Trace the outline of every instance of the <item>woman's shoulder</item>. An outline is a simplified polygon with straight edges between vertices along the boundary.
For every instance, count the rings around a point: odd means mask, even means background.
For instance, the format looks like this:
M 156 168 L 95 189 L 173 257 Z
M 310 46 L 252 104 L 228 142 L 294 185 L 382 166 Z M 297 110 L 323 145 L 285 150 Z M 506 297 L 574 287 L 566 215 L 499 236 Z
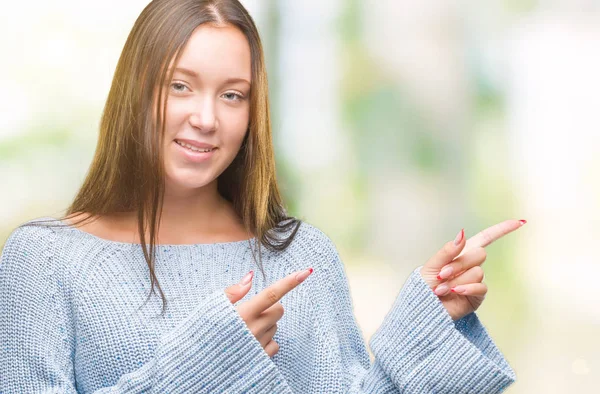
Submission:
M 298 233 L 303 240 L 310 243 L 322 246 L 332 246 L 333 242 L 331 238 L 321 229 L 315 225 L 307 222 L 306 221 L 302 221 L 298 231 Z
M 331 237 L 328 235 L 321 229 L 315 225 L 305 221 L 301 221 L 293 240 L 290 245 L 291 253 L 300 254 L 309 258 L 322 257 L 329 259 L 333 257 L 337 257 L 337 249 Z
M 23 275 L 55 269 L 53 262 L 56 240 L 56 231 L 49 225 L 53 224 L 51 218 L 38 218 L 26 222 L 14 228 L 7 238 L 2 248 L 0 270 L 3 272 L 11 272 L 15 274 Z
M 51 226 L 55 224 L 56 219 L 45 217 L 30 220 L 14 228 L 8 236 L 4 245 L 12 247 L 22 246 L 34 247 L 37 245 L 45 245 L 54 240 L 55 236 L 55 231 Z
M 22 253 L 30 258 L 51 257 L 58 253 L 64 253 L 69 250 L 74 249 L 79 249 L 85 242 L 89 238 L 85 232 L 74 227 L 70 222 L 52 217 L 48 216 L 38 217 L 25 222 L 13 229 L 6 239 L 2 249 L 4 253 Z
M 317 274 L 313 277 L 313 281 L 317 281 L 318 287 L 322 290 L 322 294 L 327 294 L 331 295 L 331 283 L 344 283 L 346 280 L 346 272 L 344 264 L 337 248 L 333 240 L 326 232 L 316 225 L 303 221 L 298 229 L 296 237 L 290 246 L 290 253 L 293 254 L 294 268 L 296 270 L 304 269 L 311 266 Z M 338 288 L 337 294 L 343 290 Z
M 79 278 L 79 274 L 94 266 L 108 256 L 112 255 L 118 248 L 119 243 L 105 242 L 81 229 L 81 225 L 76 225 L 74 220 L 46 216 L 30 220 L 16 227 L 7 238 L 2 249 L 1 262 L 3 266 L 0 270 L 6 272 L 23 272 L 19 275 L 57 275 L 64 278 Z

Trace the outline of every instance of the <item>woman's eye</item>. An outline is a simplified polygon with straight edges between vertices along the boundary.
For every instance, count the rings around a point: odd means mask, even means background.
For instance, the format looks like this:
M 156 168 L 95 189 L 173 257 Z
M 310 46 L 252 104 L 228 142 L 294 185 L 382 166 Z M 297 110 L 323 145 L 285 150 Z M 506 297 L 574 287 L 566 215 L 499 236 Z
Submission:
M 184 92 L 184 89 L 188 87 L 181 83 L 173 83 L 172 82 L 171 87 L 174 91 L 179 93 Z
M 229 92 L 222 95 L 228 100 L 235 101 L 241 101 L 243 98 L 243 96 L 237 93 L 231 92 Z

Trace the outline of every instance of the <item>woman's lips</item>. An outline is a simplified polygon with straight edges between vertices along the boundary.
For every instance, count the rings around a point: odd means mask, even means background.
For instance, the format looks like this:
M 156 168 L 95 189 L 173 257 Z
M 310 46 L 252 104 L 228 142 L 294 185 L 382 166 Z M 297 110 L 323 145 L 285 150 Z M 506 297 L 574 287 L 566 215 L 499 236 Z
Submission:
M 177 143 L 177 142 L 173 141 L 174 145 L 176 145 L 176 149 L 189 161 L 197 163 L 203 162 L 209 160 L 215 153 L 218 148 L 214 148 L 208 152 L 200 152 L 194 151 Z

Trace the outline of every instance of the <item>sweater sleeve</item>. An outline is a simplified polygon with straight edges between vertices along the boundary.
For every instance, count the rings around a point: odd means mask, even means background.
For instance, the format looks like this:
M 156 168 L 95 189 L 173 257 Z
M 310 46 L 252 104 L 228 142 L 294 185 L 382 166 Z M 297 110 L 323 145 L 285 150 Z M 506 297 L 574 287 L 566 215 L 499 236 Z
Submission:
M 9 237 L 3 249 L 0 261 L 0 392 L 4 394 L 15 393 L 78 393 L 74 373 L 75 328 L 67 290 L 69 283 L 64 266 L 58 263 L 59 257 L 53 254 L 56 233 L 53 229 L 36 226 L 18 228 Z M 185 392 L 204 393 L 223 392 L 268 393 L 291 393 L 287 383 L 258 341 L 252 334 L 222 289 L 213 293 L 201 301 L 191 313 L 175 327 L 160 338 L 155 355 L 139 368 L 120 377 L 114 386 L 98 389 L 95 393 L 181 393 Z
M 375 357 L 371 364 L 354 315 L 345 268 L 333 243 L 326 237 L 322 255 L 326 257 L 322 269 L 327 271 L 336 324 L 343 361 L 349 372 L 348 392 L 353 393 L 500 393 L 517 378 L 474 312 L 454 322 L 439 299 L 421 278 L 419 267 L 413 271 L 401 290 L 382 324 L 368 343 Z
M 369 342 L 369 346 L 382 365 L 386 373 L 400 390 L 407 393 L 468 393 L 501 393 L 516 380 L 516 375 L 492 340 L 474 312 L 455 322 L 447 312 L 440 300 L 431 290 L 421 276 L 419 266 L 411 273 L 381 325 Z

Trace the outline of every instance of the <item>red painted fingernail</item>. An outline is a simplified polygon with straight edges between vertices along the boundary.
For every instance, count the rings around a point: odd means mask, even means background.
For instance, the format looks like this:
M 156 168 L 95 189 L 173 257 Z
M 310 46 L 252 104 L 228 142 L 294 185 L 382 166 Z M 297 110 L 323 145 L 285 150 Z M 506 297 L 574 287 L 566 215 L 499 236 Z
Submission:
M 303 282 L 308 276 L 312 274 L 313 270 L 312 267 L 301 272 L 296 275 L 296 278 L 298 282 Z
M 447 265 L 442 269 L 437 277 L 440 280 L 448 278 L 452 275 L 453 271 L 453 267 L 449 265 Z M 443 276 L 441 275 L 444 274 Z
M 457 235 L 454 241 L 454 245 L 456 246 L 462 241 L 464 234 L 464 229 L 461 229 L 461 230 Z
M 436 295 L 440 295 L 440 296 L 444 294 L 448 291 L 448 285 L 444 284 L 441 284 L 435 288 L 434 292 Z
M 523 225 L 527 223 L 527 221 L 523 219 L 522 219 L 520 220 L 519 220 L 522 226 Z
M 250 283 L 253 276 L 253 270 L 252 270 L 241 280 L 241 284 L 244 285 L 246 285 Z

